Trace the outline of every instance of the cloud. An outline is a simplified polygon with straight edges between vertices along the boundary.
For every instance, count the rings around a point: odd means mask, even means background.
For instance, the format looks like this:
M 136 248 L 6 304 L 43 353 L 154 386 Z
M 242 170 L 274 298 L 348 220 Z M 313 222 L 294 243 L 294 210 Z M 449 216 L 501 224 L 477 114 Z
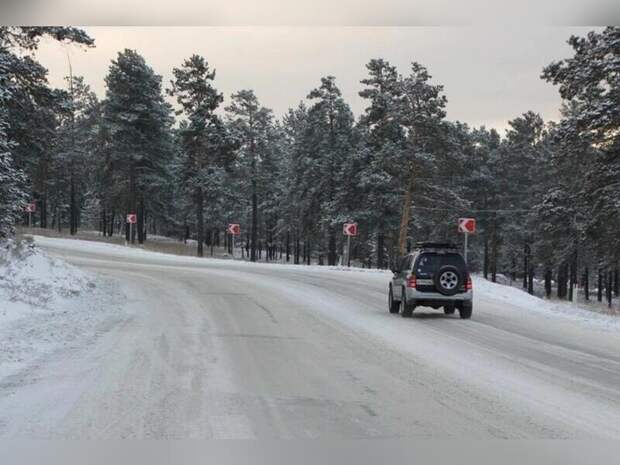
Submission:
M 557 119 L 560 102 L 557 89 L 539 78 L 542 67 L 554 60 L 570 56 L 571 50 L 565 42 L 571 34 L 583 34 L 589 29 L 538 27 L 494 27 L 421 28 L 337 27 L 240 27 L 214 28 L 104 27 L 86 28 L 96 41 L 96 48 L 87 50 L 64 46 L 50 41 L 43 46 L 38 55 L 43 64 L 50 69 L 50 80 L 54 86 L 64 86 L 63 76 L 67 74 L 67 52 L 72 62 L 74 73 L 83 75 L 101 97 L 105 95 L 104 79 L 111 61 L 121 49 L 130 48 L 138 50 L 168 85 L 172 69 L 193 53 L 201 54 L 217 69 L 216 86 L 228 98 L 232 92 L 247 88 L 254 89 L 263 104 L 271 108 L 280 116 L 303 100 L 310 90 L 318 85 L 322 76 L 333 75 L 356 116 L 362 113 L 366 103 L 358 94 L 362 87 L 359 81 L 366 76 L 365 64 L 372 58 L 383 57 L 396 65 L 401 73 L 407 73 L 410 61 L 417 61 L 428 67 L 435 82 L 443 84 L 448 98 L 448 117 L 472 124 L 503 128 L 509 120 L 528 110 L 538 111 L 546 119 Z
M 612 25 L 620 23 L 620 4 L 615 0 L 371 0 L 134 0 L 111 0 L 101 1 L 87 0 L 9 1 L 3 6 L 2 15 L 4 24 L 32 24 L 139 25 L 273 26 L 293 25 L 298 26 L 452 26 L 505 24 L 579 26 Z

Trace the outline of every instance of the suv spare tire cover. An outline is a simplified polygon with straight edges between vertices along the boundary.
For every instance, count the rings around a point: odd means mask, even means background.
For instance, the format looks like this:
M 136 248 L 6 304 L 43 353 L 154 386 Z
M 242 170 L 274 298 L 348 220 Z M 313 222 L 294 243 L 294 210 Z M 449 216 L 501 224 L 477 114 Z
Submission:
M 437 290 L 442 294 L 447 296 L 451 296 L 458 293 L 463 283 L 463 278 L 462 274 L 457 267 L 450 265 L 444 265 L 436 273 L 434 277 L 434 282 Z

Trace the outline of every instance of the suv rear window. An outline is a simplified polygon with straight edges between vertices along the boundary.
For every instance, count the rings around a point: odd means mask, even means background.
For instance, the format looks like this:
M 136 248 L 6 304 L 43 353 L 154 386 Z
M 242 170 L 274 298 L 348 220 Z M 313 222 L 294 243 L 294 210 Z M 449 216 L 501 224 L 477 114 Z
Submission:
M 445 254 L 433 253 L 424 253 L 418 257 L 415 268 L 416 275 L 432 275 L 439 270 L 442 266 L 449 265 L 455 266 L 460 270 L 466 272 L 466 265 L 461 255 L 454 253 Z

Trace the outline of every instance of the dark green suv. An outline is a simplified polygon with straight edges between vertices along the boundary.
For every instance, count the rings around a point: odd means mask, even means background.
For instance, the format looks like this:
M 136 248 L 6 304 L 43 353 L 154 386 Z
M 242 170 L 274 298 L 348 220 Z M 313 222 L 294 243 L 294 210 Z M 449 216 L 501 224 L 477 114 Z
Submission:
M 389 285 L 389 293 L 388 304 L 390 313 L 399 313 L 405 317 L 409 317 L 417 306 L 428 306 L 436 309 L 443 307 L 445 314 L 451 314 L 458 310 L 461 318 L 466 319 L 470 318 L 472 314 L 473 291 L 471 277 L 464 259 L 453 244 L 445 243 L 424 242 L 418 243 L 413 251 L 401 259 L 392 269 L 394 275 Z

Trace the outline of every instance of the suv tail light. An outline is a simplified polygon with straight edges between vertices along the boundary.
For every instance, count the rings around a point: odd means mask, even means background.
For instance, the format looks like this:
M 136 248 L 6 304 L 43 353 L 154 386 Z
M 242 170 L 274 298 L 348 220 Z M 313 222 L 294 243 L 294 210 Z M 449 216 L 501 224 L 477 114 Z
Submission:
M 471 290 L 473 289 L 473 285 L 472 281 L 471 276 L 468 276 L 466 283 L 466 290 Z
M 416 277 L 417 276 L 413 275 L 407 279 L 407 287 L 412 288 L 416 288 Z

